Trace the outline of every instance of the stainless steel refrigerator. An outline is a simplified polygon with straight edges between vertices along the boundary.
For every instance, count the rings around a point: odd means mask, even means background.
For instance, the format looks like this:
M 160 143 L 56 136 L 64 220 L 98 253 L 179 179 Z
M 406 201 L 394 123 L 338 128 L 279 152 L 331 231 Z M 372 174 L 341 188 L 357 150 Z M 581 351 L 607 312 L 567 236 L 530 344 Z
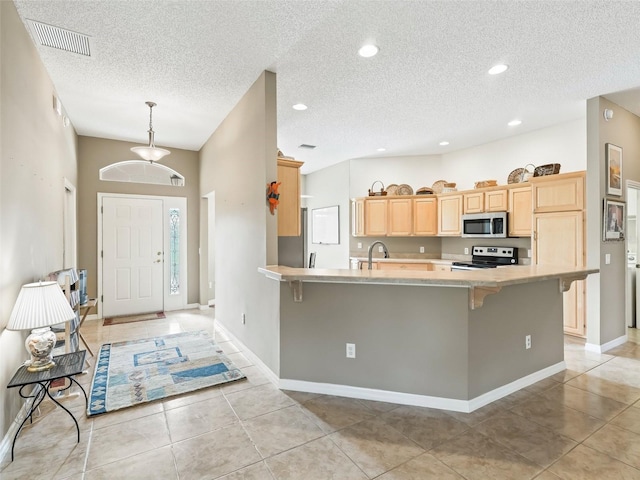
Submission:
M 301 236 L 278 236 L 278 265 L 303 268 L 308 266 L 308 260 L 306 240 L 307 224 L 307 208 L 302 208 L 300 213 L 301 215 Z

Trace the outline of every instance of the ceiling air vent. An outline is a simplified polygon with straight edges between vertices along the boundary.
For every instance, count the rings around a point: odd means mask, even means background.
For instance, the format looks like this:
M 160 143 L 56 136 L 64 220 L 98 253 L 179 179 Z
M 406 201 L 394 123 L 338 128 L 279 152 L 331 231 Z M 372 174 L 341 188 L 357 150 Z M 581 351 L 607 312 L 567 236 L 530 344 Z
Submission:
M 91 56 L 89 40 L 89 36 L 31 20 L 29 20 L 33 33 L 41 45 L 58 49 L 86 56 Z
M 314 145 L 304 144 L 300 144 L 298 148 L 310 149 L 314 149 L 317 147 Z

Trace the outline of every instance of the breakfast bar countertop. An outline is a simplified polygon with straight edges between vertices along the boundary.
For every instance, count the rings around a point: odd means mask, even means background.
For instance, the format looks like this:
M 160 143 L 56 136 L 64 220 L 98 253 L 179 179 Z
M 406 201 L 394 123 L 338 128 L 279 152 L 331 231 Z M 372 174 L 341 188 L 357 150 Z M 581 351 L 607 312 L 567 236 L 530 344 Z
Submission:
M 283 266 L 267 266 L 257 270 L 269 278 L 285 282 L 348 283 L 399 285 L 411 285 L 472 288 L 477 287 L 488 287 L 499 288 L 512 285 L 542 281 L 556 278 L 561 280 L 561 284 L 568 285 L 572 281 L 585 279 L 587 275 L 597 273 L 600 269 L 584 267 L 518 265 L 487 269 L 460 271 L 382 270 L 295 268 Z

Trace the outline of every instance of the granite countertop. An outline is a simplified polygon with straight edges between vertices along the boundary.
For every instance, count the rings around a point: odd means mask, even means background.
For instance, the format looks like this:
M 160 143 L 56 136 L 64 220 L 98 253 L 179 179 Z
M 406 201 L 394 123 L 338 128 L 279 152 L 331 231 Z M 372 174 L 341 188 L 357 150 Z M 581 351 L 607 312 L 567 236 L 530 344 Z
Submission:
M 557 279 L 569 282 L 586 278 L 588 274 L 597 273 L 600 269 L 582 267 L 516 265 L 501 268 L 459 271 L 383 270 L 335 269 L 316 269 L 296 268 L 281 266 L 268 266 L 257 270 L 269 278 L 280 281 L 297 282 L 346 283 L 365 283 L 395 285 L 401 284 L 412 285 L 474 288 L 478 287 L 499 288 L 510 285 Z

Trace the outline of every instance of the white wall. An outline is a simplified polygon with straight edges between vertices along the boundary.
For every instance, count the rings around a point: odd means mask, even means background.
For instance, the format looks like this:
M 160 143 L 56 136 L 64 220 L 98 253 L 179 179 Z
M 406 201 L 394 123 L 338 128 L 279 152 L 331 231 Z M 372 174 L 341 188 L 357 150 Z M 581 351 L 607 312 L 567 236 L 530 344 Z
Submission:
M 587 169 L 586 117 L 580 119 L 498 141 L 442 155 L 440 166 L 440 173 L 444 179 L 456 183 L 459 190 L 473 189 L 476 181 L 495 179 L 500 184 L 506 184 L 510 172 L 517 168 L 523 168 L 526 164 L 540 165 L 554 163 L 561 163 L 561 173 Z
M 348 260 L 349 254 L 350 231 L 349 224 L 350 213 L 349 188 L 349 162 L 343 162 L 321 170 L 312 174 L 306 175 L 306 179 L 304 184 L 307 191 L 313 191 L 313 198 L 307 198 L 305 202 L 308 212 L 307 250 L 309 253 L 316 252 L 316 268 L 349 268 Z M 339 245 L 312 244 L 312 223 L 313 209 L 328 207 L 338 205 L 340 225 L 339 230 Z
M 376 180 L 381 180 L 385 187 L 391 184 L 409 184 L 415 192 L 418 188 L 425 186 L 430 187 L 433 183 L 441 178 L 441 157 L 437 155 L 426 155 L 424 156 L 387 157 L 384 158 L 354 159 L 349 161 L 350 169 L 350 183 L 349 196 L 354 197 L 363 197 L 368 195 L 368 191 Z M 381 185 L 376 183 L 374 190 L 378 191 Z

